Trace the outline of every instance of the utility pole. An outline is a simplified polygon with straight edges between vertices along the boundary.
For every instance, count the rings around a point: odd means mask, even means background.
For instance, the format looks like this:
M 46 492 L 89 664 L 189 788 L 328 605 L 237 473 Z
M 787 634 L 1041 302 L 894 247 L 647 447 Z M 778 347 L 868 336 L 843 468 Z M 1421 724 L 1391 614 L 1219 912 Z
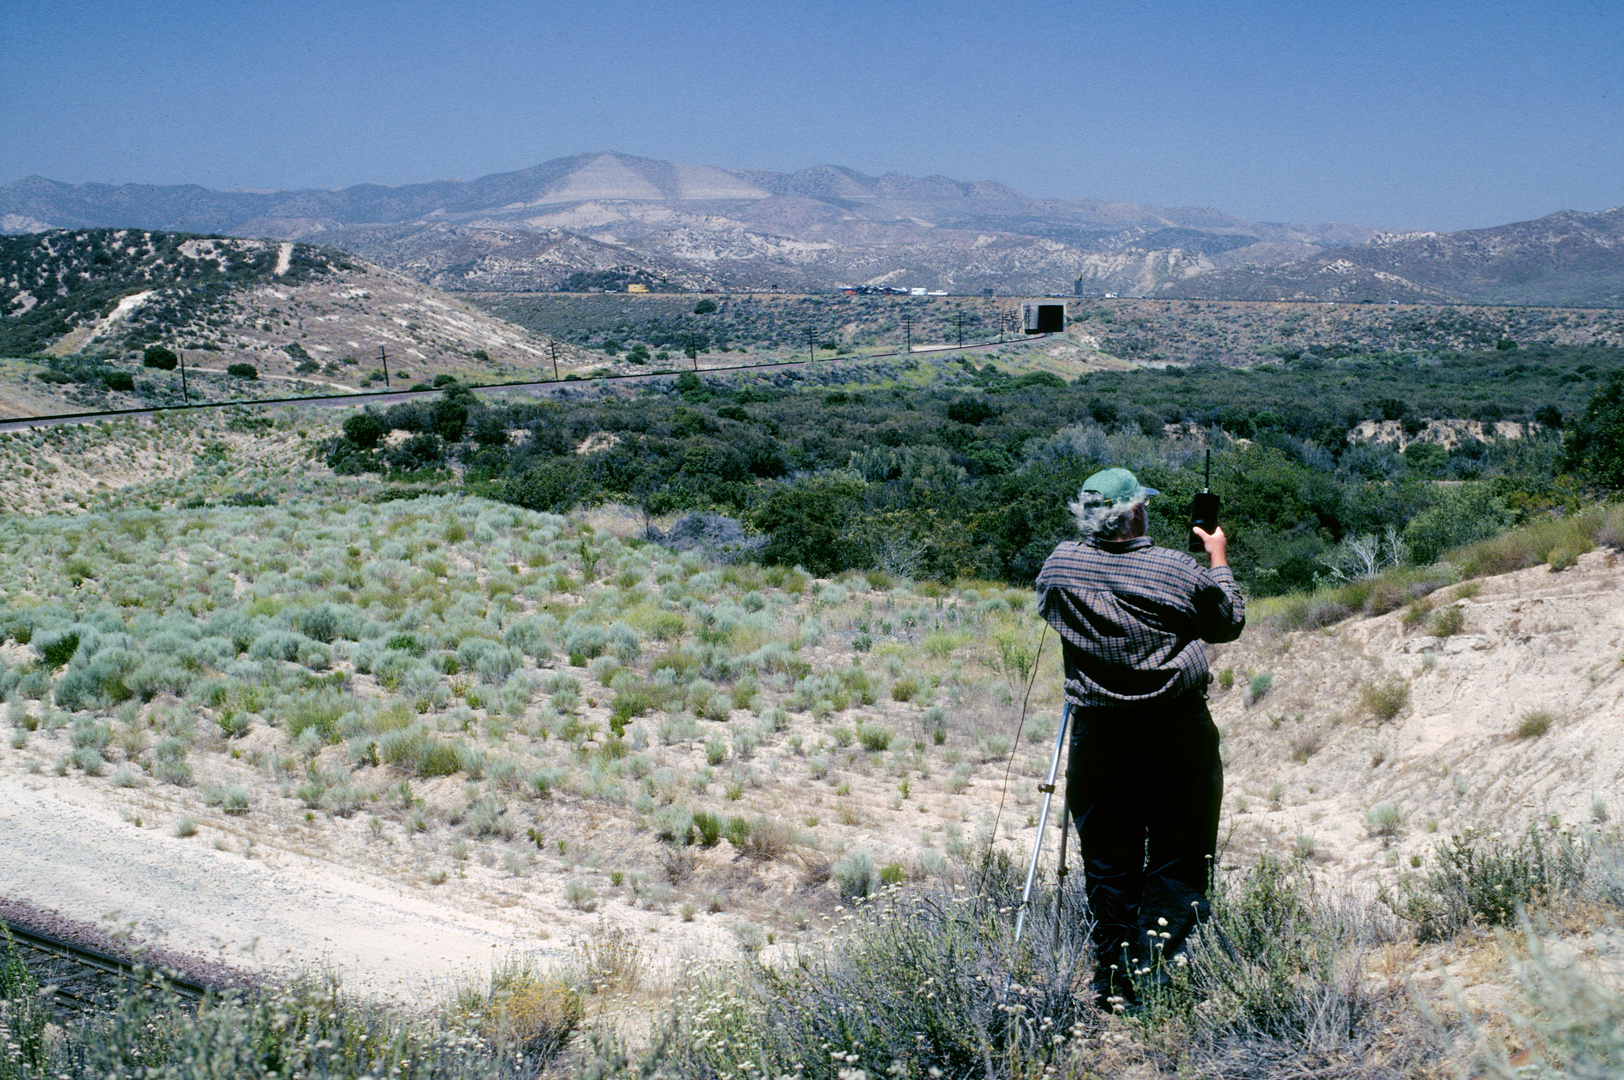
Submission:
M 1018 328 L 1019 322 L 1019 316 L 1014 310 L 1003 311 L 998 314 L 999 332 L 999 342 L 1003 343 L 1006 330 L 1012 332 Z
M 387 358 L 384 346 L 380 345 L 380 359 L 382 363 L 386 386 L 386 390 L 390 389 L 390 382 L 387 364 Z
M 183 402 L 189 404 L 189 394 L 187 386 L 186 372 L 184 360 L 184 351 L 177 348 L 176 353 L 179 358 L 183 392 Z
M 964 314 L 962 310 L 956 312 L 957 335 L 958 345 L 961 350 L 964 345 Z
M 911 342 L 911 336 L 913 317 L 911 313 L 903 315 L 902 319 L 905 331 L 905 354 L 911 354 L 912 349 Z
M 549 339 L 548 345 L 555 372 L 555 381 L 559 381 L 558 361 L 558 357 L 560 346 L 556 340 Z
M 696 373 L 698 369 L 697 359 L 698 357 L 698 352 L 695 335 L 691 333 L 688 336 L 689 344 L 688 351 L 693 361 L 693 369 Z
M 809 327 L 806 331 L 809 350 L 809 361 L 815 361 L 815 330 Z

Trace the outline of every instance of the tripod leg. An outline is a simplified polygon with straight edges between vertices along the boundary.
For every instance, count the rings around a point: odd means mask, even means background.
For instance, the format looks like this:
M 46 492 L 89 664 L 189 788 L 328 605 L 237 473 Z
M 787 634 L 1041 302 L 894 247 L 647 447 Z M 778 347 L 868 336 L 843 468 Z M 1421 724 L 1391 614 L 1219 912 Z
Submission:
M 1014 943 L 1018 945 L 1023 933 L 1026 916 L 1029 907 L 1052 800 L 1056 789 L 1056 781 L 1069 725 L 1070 707 L 1069 701 L 1064 707 L 1046 783 L 1038 786 L 1045 795 L 1037 824 L 1037 832 L 1016 923 Z
M 1053 939 L 1053 948 L 1058 953 L 1060 942 L 1065 883 L 1069 872 L 1066 861 L 1067 848 L 1070 828 L 1069 802 L 1063 798 L 1060 826 L 1061 832 L 1057 872 L 1057 884 L 1055 902 L 1056 906 Z

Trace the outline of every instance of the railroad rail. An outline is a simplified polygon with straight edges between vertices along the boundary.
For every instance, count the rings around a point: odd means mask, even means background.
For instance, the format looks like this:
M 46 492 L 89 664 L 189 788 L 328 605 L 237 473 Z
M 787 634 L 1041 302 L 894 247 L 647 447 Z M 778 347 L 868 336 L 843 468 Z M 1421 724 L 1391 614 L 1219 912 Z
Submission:
M 39 985 L 52 990 L 54 1009 L 59 1014 L 106 1010 L 135 981 L 149 987 L 162 987 L 189 1004 L 199 1003 L 212 988 L 172 972 L 151 968 L 140 962 L 83 946 L 0 920 L 0 938 L 9 933 L 19 959 Z

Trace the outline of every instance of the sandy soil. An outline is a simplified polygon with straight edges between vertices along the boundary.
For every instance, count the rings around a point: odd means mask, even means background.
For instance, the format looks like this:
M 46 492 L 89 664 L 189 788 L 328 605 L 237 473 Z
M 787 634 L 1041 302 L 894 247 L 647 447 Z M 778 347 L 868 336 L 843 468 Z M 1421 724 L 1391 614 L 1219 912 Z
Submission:
M 518 918 L 505 921 L 417 896 L 377 878 L 306 858 L 285 847 L 253 852 L 219 832 L 220 846 L 168 834 L 161 799 L 151 797 L 147 816 L 111 805 L 87 785 L 48 776 L 0 777 L 0 877 L 9 895 L 47 900 L 63 914 L 175 952 L 212 957 L 236 967 L 270 973 L 332 968 L 348 986 L 372 995 L 414 1003 L 465 979 L 482 977 L 504 950 L 560 952 Z

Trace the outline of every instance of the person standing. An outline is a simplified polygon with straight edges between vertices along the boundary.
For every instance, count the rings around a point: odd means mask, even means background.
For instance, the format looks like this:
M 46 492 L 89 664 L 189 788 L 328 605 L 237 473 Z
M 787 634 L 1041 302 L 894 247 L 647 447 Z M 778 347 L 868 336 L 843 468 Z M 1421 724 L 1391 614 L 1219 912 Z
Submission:
M 1042 614 L 1062 637 L 1066 696 L 1072 723 L 1066 798 L 1079 834 L 1096 963 L 1091 988 L 1103 1008 L 1126 1009 L 1137 1001 L 1135 978 L 1166 979 L 1164 963 L 1175 960 L 1195 926 L 1210 915 L 1207 892 L 1212 873 L 1223 781 L 1217 734 L 1205 701 L 1209 672 L 1206 643 L 1234 641 L 1246 625 L 1244 601 L 1227 564 L 1225 533 L 1195 530 L 1209 557 L 1210 569 L 1183 551 L 1154 546 L 1148 535 L 1148 499 L 1159 492 L 1142 485 L 1128 469 L 1110 468 L 1091 475 L 1070 507 L 1083 539 L 1059 543 L 1036 578 Z

